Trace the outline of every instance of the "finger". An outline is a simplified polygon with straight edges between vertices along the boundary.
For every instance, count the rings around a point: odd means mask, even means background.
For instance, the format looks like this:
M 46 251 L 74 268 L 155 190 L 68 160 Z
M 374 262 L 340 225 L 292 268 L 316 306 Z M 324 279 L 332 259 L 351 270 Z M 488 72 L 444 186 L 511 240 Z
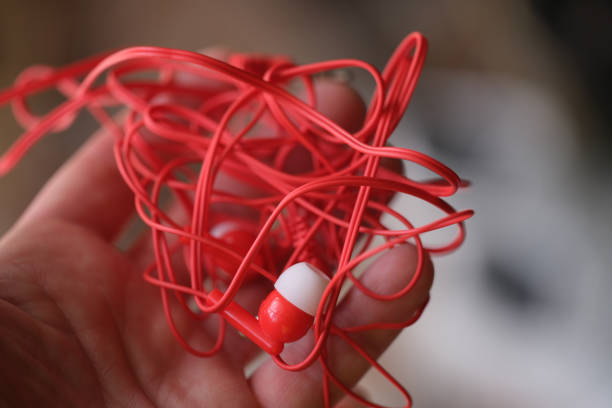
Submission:
M 356 131 L 362 126 L 366 111 L 365 104 L 359 95 L 354 89 L 343 82 L 327 79 L 320 79 L 315 82 L 316 109 L 321 113 L 349 132 Z
M 334 406 L 334 408 L 367 408 L 367 406 L 351 397 L 348 396 L 342 399 L 341 399 L 339 403 Z M 359 393 L 360 396 L 364 393 Z
M 375 301 L 354 288 L 338 307 L 334 321 L 340 328 L 379 322 L 388 322 L 405 320 L 414 314 L 426 302 L 433 278 L 433 267 L 430 261 L 426 259 L 420 276 L 414 288 L 405 296 L 393 302 Z M 263 407 L 274 407 L 279 397 L 286 401 L 285 407 L 323 407 L 322 378 L 321 365 L 315 364 L 304 371 L 296 372 L 286 371 L 277 366 L 272 360 L 259 367 L 251 379 L 251 386 Z M 369 267 L 362 279 L 364 285 L 379 293 L 390 294 L 404 287 L 410 280 L 415 272 L 418 261 L 418 252 L 412 245 L 401 245 L 390 250 Z M 346 343 L 336 336 L 330 336 L 327 340 L 328 366 L 342 383 L 351 388 L 371 366 L 363 359 Z M 372 357 L 377 358 L 398 334 L 399 330 L 376 330 L 351 335 Z M 309 337 L 287 346 L 282 356 L 285 361 L 296 362 L 312 349 L 312 334 Z M 333 385 L 330 389 L 332 404 L 340 399 L 341 394 Z
M 67 162 L 60 168 L 37 196 L 17 224 L 24 225 L 39 222 L 46 219 L 59 219 L 87 228 L 105 239 L 110 240 L 119 232 L 133 211 L 133 203 L 132 194 L 123 181 L 116 167 L 112 150 L 114 141 L 113 135 L 107 129 L 101 129 Z

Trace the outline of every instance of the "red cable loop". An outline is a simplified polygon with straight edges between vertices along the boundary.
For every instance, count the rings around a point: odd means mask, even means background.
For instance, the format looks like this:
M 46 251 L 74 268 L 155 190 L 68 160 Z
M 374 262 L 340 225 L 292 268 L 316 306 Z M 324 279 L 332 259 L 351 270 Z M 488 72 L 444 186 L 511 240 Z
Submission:
M 0 92 L 0 105 L 11 103 L 15 118 L 26 130 L 0 159 L 0 175 L 7 173 L 37 141 L 48 134 L 69 127 L 84 107 L 115 137 L 114 156 L 119 173 L 134 195 L 136 211 L 152 232 L 154 258 L 142 278 L 159 288 L 170 330 L 184 349 L 203 358 L 219 352 L 225 339 L 226 321 L 219 319 L 216 343 L 208 350 L 196 350 L 178 333 L 170 303 L 173 298 L 179 303 L 181 312 L 201 321 L 222 312 L 235 297 L 248 274 L 256 273 L 273 282 L 282 270 L 299 261 L 311 261 L 331 276 L 314 320 L 314 346 L 307 357 L 297 364 L 287 364 L 277 355 L 273 359 L 281 367 L 295 372 L 321 361 L 325 402 L 330 407 L 329 381 L 362 404 L 373 407 L 380 406 L 357 395 L 330 370 L 326 345 L 329 335 L 345 342 L 386 378 L 405 398 L 407 407 L 411 406 L 410 394 L 362 348 L 350 334 L 369 330 L 400 329 L 417 322 L 426 305 L 399 322 L 375 322 L 353 327 L 337 327 L 332 321 L 341 286 L 349 279 L 354 289 L 380 301 L 393 301 L 410 293 L 422 272 L 426 254 L 445 254 L 458 248 L 465 238 L 464 222 L 474 214 L 471 210 L 457 211 L 443 199 L 469 184 L 440 162 L 415 150 L 385 145 L 408 105 L 424 63 L 427 44 L 422 34 L 412 33 L 398 46 L 382 73 L 368 63 L 350 58 L 297 66 L 285 57 L 238 54 L 230 55 L 228 63 L 194 52 L 152 47 L 135 47 L 97 56 L 61 69 L 38 66 L 27 69 L 18 78 L 13 87 Z M 371 75 L 375 88 L 361 129 L 350 133 L 317 111 L 314 75 L 337 69 L 359 69 Z M 379 294 L 364 285 L 352 272 L 360 263 L 408 240 L 416 245 L 418 257 L 416 271 L 408 284 L 391 294 Z M 416 227 L 402 214 L 386 205 L 393 193 L 411 196 L 444 212 L 444 216 Z M 221 222 L 229 222 L 254 233 L 253 243 L 242 254 L 210 233 Z M 54 87 L 68 99 L 43 117 L 30 112 L 27 97 Z M 414 180 L 380 167 L 380 158 L 412 162 L 436 173 L 433 180 Z M 458 233 L 449 243 L 432 249 L 422 242 L 421 234 L 454 226 Z M 160 206 L 161 191 L 170 192 L 187 215 L 187 222 L 177 221 Z M 285 171 L 296 148 L 304 150 L 312 166 L 298 173 Z M 237 265 L 227 282 L 222 280 L 215 267 L 218 257 L 230 260 L 229 265 Z M 183 253 L 183 267 L 189 271 L 189 285 L 179 283 L 174 255 Z M 121 124 L 110 118 L 105 108 L 123 105 L 128 113 Z M 381 220 L 382 215 L 402 223 L 402 229 L 388 229 Z M 226 191 L 219 180 L 230 178 L 240 186 L 235 192 Z M 294 83 L 301 83 L 307 98 L 305 102 L 291 92 Z M 228 287 L 213 299 L 208 293 L 210 288 Z M 194 84 L 186 85 L 176 78 L 187 74 Z M 138 75 L 152 70 L 158 73 L 158 79 Z M 200 312 L 191 311 L 188 300 L 194 300 Z M 95 84 L 107 72 L 104 83 Z

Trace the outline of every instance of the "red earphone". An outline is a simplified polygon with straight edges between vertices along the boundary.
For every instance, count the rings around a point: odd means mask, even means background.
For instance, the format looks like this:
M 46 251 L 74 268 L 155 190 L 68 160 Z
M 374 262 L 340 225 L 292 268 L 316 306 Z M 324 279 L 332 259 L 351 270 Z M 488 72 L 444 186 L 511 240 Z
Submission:
M 244 224 L 233 221 L 223 221 L 218 223 L 211 229 L 210 234 L 213 238 L 217 238 L 226 246 L 238 254 L 244 256 L 256 237 L 256 234 L 248 229 Z M 238 268 L 241 262 L 237 259 L 228 257 L 222 253 L 217 252 L 209 254 L 211 262 L 210 268 L 217 268 L 224 280 L 231 280 L 232 275 Z M 252 280 L 258 277 L 257 272 L 250 268 L 246 280 Z M 254 263 L 260 267 L 264 267 L 263 257 L 258 256 Z
M 221 313 L 226 320 L 265 351 L 274 356 L 279 355 L 283 349 L 285 343 L 297 341 L 306 334 L 311 327 L 321 298 L 329 281 L 328 277 L 322 272 L 304 261 L 291 266 L 280 275 L 274 285 L 274 289 L 261 304 L 257 319 L 235 302 L 230 303 Z M 223 294 L 217 290 L 212 290 L 209 295 L 213 302 L 218 302 Z

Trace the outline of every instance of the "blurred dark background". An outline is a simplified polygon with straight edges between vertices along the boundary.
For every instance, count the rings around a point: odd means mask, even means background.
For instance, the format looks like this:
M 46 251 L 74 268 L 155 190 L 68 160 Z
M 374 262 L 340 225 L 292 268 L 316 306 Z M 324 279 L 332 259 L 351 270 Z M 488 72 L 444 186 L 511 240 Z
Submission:
M 612 399 L 612 332 L 611 219 L 612 87 L 612 4 L 603 0 L 334 1 L 291 2 L 114 0 L 96 1 L 0 1 L 0 87 L 9 86 L 19 72 L 30 64 L 62 65 L 101 51 L 133 45 L 155 45 L 193 50 L 217 44 L 237 50 L 288 54 L 303 62 L 345 57 L 364 59 L 381 68 L 397 44 L 411 31 L 422 31 L 431 43 L 424 73 L 407 114 L 391 142 L 424 151 L 449 164 L 474 186 L 451 200 L 457 208 L 474 208 L 478 214 L 469 223 L 466 245 L 454 254 L 436 260 L 437 274 L 430 307 L 419 324 L 406 331 L 383 358 L 384 363 L 412 391 L 417 407 L 609 407 Z M 1 197 L 0 232 L 6 231 L 49 176 L 92 131 L 94 122 L 84 118 L 67 132 L 51 136 L 38 145 L 11 174 L 0 180 Z M 379 401 L 392 404 L 400 401 L 376 375 L 369 375 L 360 386 Z M 0 149 L 4 151 L 20 132 L 8 109 L 0 110 Z M 397 200 L 394 205 L 417 220 L 427 217 L 409 201 Z M 45 111 L 55 100 L 38 100 L 35 108 Z M 367 96 L 358 77 L 353 84 Z M 438 233 L 431 241 L 446 238 Z

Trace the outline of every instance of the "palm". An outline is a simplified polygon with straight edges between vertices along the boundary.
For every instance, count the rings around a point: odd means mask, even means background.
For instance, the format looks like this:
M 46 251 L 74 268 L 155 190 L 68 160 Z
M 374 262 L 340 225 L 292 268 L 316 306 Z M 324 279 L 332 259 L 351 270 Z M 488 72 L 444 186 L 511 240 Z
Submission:
M 28 226 L 10 236 L 11 248 L 1 254 L 10 261 L 8 270 L 3 271 L 5 277 L 11 280 L 11 284 L 2 286 L 3 297 L 11 304 L 4 304 L 5 318 L 9 319 L 12 306 L 19 307 L 31 316 L 21 318 L 29 341 L 21 346 L 45 367 L 55 367 L 61 376 L 53 381 L 43 380 L 44 393 L 31 396 L 36 398 L 46 395 L 54 399 L 59 395 L 67 397 L 78 406 L 105 405 L 123 405 L 127 400 L 139 406 L 176 406 L 178 402 L 189 407 L 204 399 L 213 406 L 223 406 L 223 400 L 230 394 L 233 403 L 226 406 L 251 406 L 255 404 L 240 367 L 233 358 L 223 353 L 213 358 L 202 360 L 185 353 L 178 345 L 167 328 L 156 290 L 143 282 L 137 264 L 92 232 L 66 222 L 50 222 Z M 222 386 L 225 391 L 214 404 L 215 396 L 203 391 L 203 379 L 214 388 Z M 42 371 L 35 363 L 26 375 Z M 36 346 L 42 343 L 44 350 Z
M 0 243 L 0 340 L 5 361 L 0 372 L 3 386 L 0 401 L 10 405 L 139 406 L 277 406 L 279 398 L 283 400 L 282 406 L 313 406 L 321 404 L 319 368 L 315 366 L 302 373 L 283 372 L 271 362 L 264 363 L 248 381 L 244 376 L 244 366 L 256 350 L 253 345 L 232 331 L 224 343 L 224 351 L 210 358 L 202 359 L 190 355 L 181 348 L 168 329 L 157 289 L 143 282 L 141 271 L 151 259 L 151 251 L 145 238 L 128 252 L 118 251 L 113 242 L 132 212 L 132 200 L 114 168 L 110 152 L 111 138 L 103 133 L 93 138 L 53 179 L 14 228 Z M 414 253 L 408 246 L 391 252 L 370 275 L 386 273 L 385 284 L 397 287 L 408 280 L 414 263 Z M 427 295 L 431 279 L 431 268 L 427 269 L 413 296 L 383 312 L 379 305 L 368 308 L 358 316 L 366 321 L 379 318 L 385 312 L 392 321 L 394 313 L 405 315 L 406 309 L 415 310 Z M 206 349 L 212 341 L 204 324 L 180 318 L 176 324 L 190 343 Z M 339 358 L 337 370 L 347 382 L 356 382 L 368 365 Z M 355 308 L 364 306 L 365 300 L 357 295 L 347 297 L 336 318 L 341 322 L 354 323 Z M 373 354 L 382 352 L 396 333 L 377 333 L 366 339 Z M 349 112 L 330 112 L 341 122 L 350 117 L 351 101 L 334 106 L 348 106 Z M 246 290 L 244 302 L 249 306 L 248 292 L 262 289 L 254 287 Z M 340 92 L 335 98 L 350 98 L 349 94 Z M 292 346 L 285 353 L 292 353 Z

